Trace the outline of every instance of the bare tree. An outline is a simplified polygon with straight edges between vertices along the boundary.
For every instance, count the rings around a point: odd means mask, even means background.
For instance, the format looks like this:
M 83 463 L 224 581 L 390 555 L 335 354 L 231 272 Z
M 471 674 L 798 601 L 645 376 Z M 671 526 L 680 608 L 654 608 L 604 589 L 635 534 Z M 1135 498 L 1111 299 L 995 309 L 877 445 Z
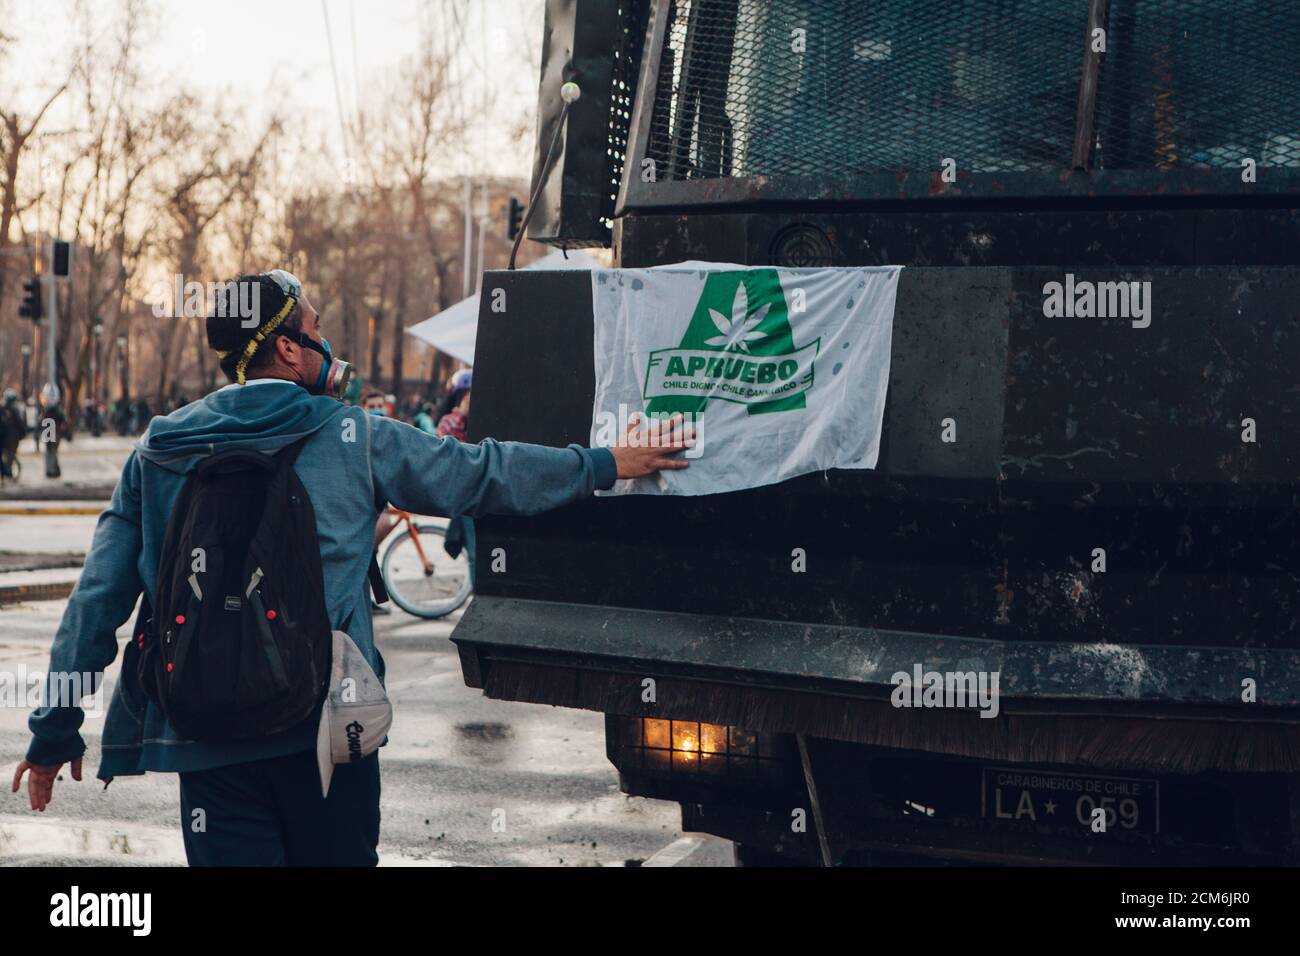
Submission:
M 362 113 L 354 140 L 363 145 L 359 158 L 368 173 L 369 194 L 393 225 L 388 244 L 402 247 L 392 252 L 399 267 L 394 278 L 394 312 L 391 332 L 392 386 L 396 393 L 404 379 L 408 296 L 413 283 L 410 269 L 421 264 L 430 272 L 438 311 L 452 304 L 456 264 L 463 268 L 463 220 L 454 213 L 459 188 L 447 193 L 453 182 L 450 172 L 459 153 L 464 150 L 469 121 L 453 77 L 455 33 L 445 29 L 446 23 L 463 20 L 466 3 L 443 0 L 444 24 L 435 23 L 426 11 L 416 52 L 398 65 L 395 75 L 378 85 L 383 109 Z M 422 262 L 407 253 L 407 239 L 423 245 Z M 378 376 L 377 345 L 372 343 L 371 376 Z M 434 303 L 426 303 L 419 318 L 425 318 Z M 383 314 L 376 312 L 376 327 L 382 323 Z
M 136 182 L 161 155 L 160 150 L 142 150 L 133 126 L 134 94 L 141 78 L 133 57 L 143 6 L 142 0 L 123 0 L 114 46 L 106 50 L 88 15 L 78 17 L 83 26 L 81 61 L 87 65 L 74 84 L 86 129 L 79 143 L 67 152 L 53 221 L 77 242 L 79 265 L 68 290 L 61 337 L 65 356 L 72 348 L 76 356 L 69 369 L 66 407 L 74 423 L 78 418 L 81 393 L 86 392 L 92 353 L 104 338 L 93 333 L 107 330 L 111 342 L 117 322 L 104 326 L 106 312 L 114 320 L 122 311 L 122 292 L 131 263 L 126 262 L 128 222 Z
M 11 228 L 18 209 L 18 195 L 20 166 L 25 149 L 53 103 L 66 92 L 70 80 L 66 80 L 52 91 L 31 117 L 24 117 L 17 109 L 0 107 L 0 177 L 0 238 L 0 253 L 9 247 Z M 3 302 L 7 286 L 6 260 L 0 256 L 0 302 Z
M 342 137 L 300 123 L 288 132 L 274 118 L 252 129 L 211 95 L 144 69 L 142 31 L 150 0 L 52 0 L 71 7 L 67 68 L 58 82 L 22 97 L 6 95 L 0 103 L 0 248 L 31 240 L 39 228 L 75 242 L 73 281 L 61 285 L 60 357 L 71 415 L 88 389 L 96 320 L 102 323 L 102 345 L 128 334 L 137 394 L 154 392 L 164 400 L 179 386 L 212 385 L 216 365 L 193 318 L 153 319 L 144 284 L 166 272 L 201 281 L 280 264 L 306 280 L 334 347 L 397 392 L 412 372 L 406 327 L 458 301 L 465 278 L 462 184 L 466 172 L 478 178 L 493 91 L 481 44 L 465 42 L 472 23 L 469 0 L 440 0 L 421 6 L 417 41 L 410 56 L 374 72 L 356 117 L 344 116 Z M 33 335 L 4 301 L 6 257 L 0 257 L 0 376 L 13 374 L 17 342 Z M 0 0 L 0 84 L 11 53 L 28 35 L 6 15 L 10 0 Z M 505 260 L 500 229 L 486 232 L 483 257 L 488 266 Z M 55 105 L 71 107 L 74 129 L 49 131 Z M 431 366 L 434 382 L 443 382 L 454 361 L 437 353 Z M 514 184 L 486 184 L 494 210 Z M 32 159 L 38 142 L 43 169 L 33 176 Z M 101 384 L 114 355 L 111 346 L 101 365 Z M 521 11 L 541 0 L 513 0 Z
M 187 281 L 199 279 L 203 265 L 203 241 L 208 228 L 239 194 L 253 191 L 258 166 L 280 125 L 274 118 L 261 133 L 251 140 L 217 108 L 186 92 L 176 95 L 166 108 L 174 159 L 162 192 L 162 204 L 172 229 L 173 257 L 176 273 Z M 169 396 L 176 381 L 174 363 L 182 360 L 175 347 L 182 329 L 194 339 L 199 378 L 208 382 L 207 349 L 191 318 L 164 318 L 159 337 L 159 369 L 157 391 L 160 397 Z

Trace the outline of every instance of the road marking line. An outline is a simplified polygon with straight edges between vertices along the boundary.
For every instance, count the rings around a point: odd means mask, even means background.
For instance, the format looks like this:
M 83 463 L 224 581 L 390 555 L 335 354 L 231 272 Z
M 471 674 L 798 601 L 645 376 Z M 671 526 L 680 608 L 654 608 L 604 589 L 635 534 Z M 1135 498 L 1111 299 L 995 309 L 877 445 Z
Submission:
M 672 867 L 680 865 L 703 846 L 705 841 L 698 837 L 681 837 L 655 853 L 642 863 L 642 867 Z

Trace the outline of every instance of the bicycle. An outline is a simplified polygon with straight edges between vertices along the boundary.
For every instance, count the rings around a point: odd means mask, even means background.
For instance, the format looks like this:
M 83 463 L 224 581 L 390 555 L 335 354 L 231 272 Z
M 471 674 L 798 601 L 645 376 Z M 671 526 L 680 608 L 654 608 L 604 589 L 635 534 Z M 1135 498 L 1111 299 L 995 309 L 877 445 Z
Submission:
M 390 507 L 387 512 L 397 517 L 399 525 L 406 525 L 401 532 L 389 538 L 381 563 L 381 577 L 392 600 L 406 612 L 419 617 L 429 619 L 444 617 L 462 606 L 469 598 L 473 590 L 467 552 L 463 551 L 456 559 L 451 558 L 442 547 L 446 528 L 431 523 L 417 522 L 410 513 Z

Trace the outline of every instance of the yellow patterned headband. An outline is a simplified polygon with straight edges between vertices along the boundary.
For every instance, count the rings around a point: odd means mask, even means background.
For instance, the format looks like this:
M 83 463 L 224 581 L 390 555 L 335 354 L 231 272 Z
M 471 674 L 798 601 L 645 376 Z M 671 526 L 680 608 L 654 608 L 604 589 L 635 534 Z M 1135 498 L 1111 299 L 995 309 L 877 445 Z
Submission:
M 236 383 L 245 385 L 245 375 L 247 366 L 261 344 L 288 316 L 297 302 L 297 297 L 289 295 L 278 313 L 260 328 L 254 336 L 246 345 L 236 365 L 235 376 Z M 228 356 L 231 351 L 217 351 L 218 356 L 223 362 Z

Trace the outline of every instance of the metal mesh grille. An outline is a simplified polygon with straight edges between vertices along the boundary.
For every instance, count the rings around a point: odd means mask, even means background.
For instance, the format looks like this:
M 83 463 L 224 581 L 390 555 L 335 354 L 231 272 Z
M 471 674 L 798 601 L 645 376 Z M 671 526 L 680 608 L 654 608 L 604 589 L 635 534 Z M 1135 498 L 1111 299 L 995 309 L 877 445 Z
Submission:
M 602 218 L 607 225 L 612 222 L 617 195 L 625 164 L 630 125 L 649 13 L 649 0 L 621 0 L 619 12 L 621 26 L 620 43 L 614 51 L 609 104 L 609 117 L 607 142 L 608 178 L 606 182 Z
M 961 172 L 1056 171 L 1071 166 L 1082 67 L 1088 42 L 1087 0 L 672 0 L 647 148 L 658 178 L 674 180 L 764 176 L 819 176 L 938 169 L 950 157 Z M 1247 154 L 1264 164 L 1300 165 L 1300 84 L 1295 66 L 1300 19 L 1285 0 L 1111 0 L 1095 130 L 1094 166 L 1155 169 L 1200 165 L 1235 165 Z
M 1300 166 L 1300 7 L 1292 0 L 1112 0 L 1108 11 L 1107 48 L 1102 60 L 1092 167 L 1123 169 L 1241 166 L 1242 159 L 1253 159 L 1258 166 Z
M 700 722 L 632 717 L 616 717 L 614 726 L 617 734 L 614 757 L 616 766 L 624 772 L 636 771 L 715 778 L 720 781 L 739 782 L 780 782 L 784 772 L 784 766 L 772 736 L 742 729 Z

